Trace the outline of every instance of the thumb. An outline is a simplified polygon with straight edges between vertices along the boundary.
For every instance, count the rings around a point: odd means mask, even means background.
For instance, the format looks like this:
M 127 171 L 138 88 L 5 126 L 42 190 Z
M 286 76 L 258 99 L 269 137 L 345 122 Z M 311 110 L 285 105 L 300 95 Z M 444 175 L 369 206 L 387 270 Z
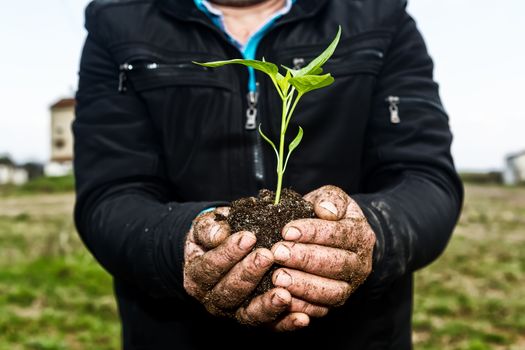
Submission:
M 340 220 L 345 217 L 346 211 L 348 205 L 349 199 L 348 195 L 341 189 L 335 186 L 328 185 L 320 188 L 312 193 L 308 194 L 305 199 L 313 204 L 315 213 L 318 218 L 325 220 L 335 221 Z

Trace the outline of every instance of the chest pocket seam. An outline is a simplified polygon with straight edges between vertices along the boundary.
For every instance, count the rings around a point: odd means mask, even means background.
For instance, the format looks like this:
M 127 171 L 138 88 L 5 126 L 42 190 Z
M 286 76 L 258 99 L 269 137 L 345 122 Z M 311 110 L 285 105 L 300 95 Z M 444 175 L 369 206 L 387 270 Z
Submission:
M 366 32 L 347 38 L 340 43 L 334 54 L 326 63 L 323 67 L 324 72 L 332 74 L 336 78 L 356 74 L 365 74 L 378 75 L 383 65 L 385 52 L 388 44 L 391 38 L 391 32 L 386 30 L 378 30 L 371 32 Z M 301 68 L 302 66 L 295 67 L 295 61 L 300 60 L 303 66 L 309 63 L 313 59 L 320 53 L 321 45 L 311 45 L 286 48 L 282 49 L 275 59 L 279 62 L 292 68 Z

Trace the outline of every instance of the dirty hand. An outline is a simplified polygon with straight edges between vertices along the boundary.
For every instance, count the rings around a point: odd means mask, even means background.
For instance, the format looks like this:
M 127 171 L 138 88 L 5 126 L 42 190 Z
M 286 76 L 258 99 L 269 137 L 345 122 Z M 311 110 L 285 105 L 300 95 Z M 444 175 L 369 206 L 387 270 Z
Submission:
M 212 315 L 234 317 L 241 323 L 256 326 L 266 326 L 278 331 L 293 330 L 307 326 L 309 322 L 309 316 L 323 316 L 328 311 L 323 308 L 292 298 L 290 292 L 283 288 L 275 288 L 254 298 L 246 306 L 244 302 L 250 296 L 264 275 L 274 262 L 273 254 L 267 249 L 260 248 L 252 251 L 256 239 L 253 233 L 247 232 L 230 233 L 230 228 L 226 221 L 215 221 L 215 213 L 227 216 L 229 208 L 218 208 L 213 212 L 203 214 L 196 218 L 188 234 L 185 245 L 184 286 L 188 294 L 200 301 Z
M 343 305 L 349 297 L 364 281 L 371 272 L 372 264 L 372 254 L 376 238 L 374 233 L 356 202 L 349 197 L 343 190 L 334 186 L 324 186 L 308 194 L 303 198 L 313 204 L 317 218 L 295 220 L 286 225 L 282 231 L 285 242 L 276 243 L 272 248 L 276 262 L 285 267 L 275 271 L 273 275 L 273 282 L 275 286 L 284 288 L 290 292 L 294 298 L 298 298 L 315 305 L 329 307 Z

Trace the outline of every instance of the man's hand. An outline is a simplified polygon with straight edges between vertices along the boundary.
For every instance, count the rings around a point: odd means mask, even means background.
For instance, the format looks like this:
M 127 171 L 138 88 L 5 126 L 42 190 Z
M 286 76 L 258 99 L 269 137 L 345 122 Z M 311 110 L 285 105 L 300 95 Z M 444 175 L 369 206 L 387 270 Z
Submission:
M 302 219 L 291 222 L 283 228 L 283 237 L 286 241 L 275 244 L 272 248 L 276 262 L 284 266 L 273 273 L 273 281 L 275 286 L 284 288 L 290 292 L 294 298 L 298 298 L 313 304 L 330 307 L 343 305 L 351 294 L 361 285 L 371 272 L 372 264 L 372 254 L 376 238 L 374 233 L 356 202 L 337 186 L 324 186 L 308 194 L 304 198 L 313 204 L 317 219 Z
M 263 325 L 278 331 L 293 330 L 307 326 L 309 322 L 309 316 L 316 317 L 325 315 L 329 309 L 305 302 L 292 297 L 289 291 L 283 288 L 275 288 L 255 298 L 245 305 L 245 300 L 250 296 L 262 277 L 274 262 L 273 254 L 267 249 L 260 248 L 252 251 L 255 241 L 255 236 L 249 232 L 241 232 L 230 234 L 229 225 L 224 221 L 215 222 L 215 213 L 227 216 L 229 208 L 217 208 L 214 213 L 207 213 L 199 216 L 195 221 L 187 237 L 185 249 L 184 280 L 184 286 L 187 292 L 201 302 L 209 312 L 215 315 L 234 317 L 241 323 L 251 325 Z

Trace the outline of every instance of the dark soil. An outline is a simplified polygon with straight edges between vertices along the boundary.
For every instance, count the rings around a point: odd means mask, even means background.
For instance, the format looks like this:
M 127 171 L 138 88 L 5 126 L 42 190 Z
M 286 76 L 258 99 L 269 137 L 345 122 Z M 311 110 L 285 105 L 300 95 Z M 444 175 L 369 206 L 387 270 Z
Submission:
M 308 218 L 312 218 L 315 216 L 312 204 L 304 200 L 301 195 L 290 189 L 283 189 L 279 205 L 274 205 L 275 193 L 269 190 L 264 189 L 259 192 L 258 197 L 254 197 L 242 198 L 232 202 L 229 215 L 226 219 L 231 228 L 232 232 L 247 231 L 253 232 L 257 238 L 257 242 L 254 249 L 262 247 L 270 249 L 276 243 L 282 240 L 282 229 L 289 222 L 297 219 Z M 255 295 L 261 294 L 272 288 L 273 284 L 271 280 L 272 273 L 277 267 L 273 266 L 263 278 L 261 282 L 255 291 Z M 216 220 L 224 220 L 225 218 L 217 217 Z

